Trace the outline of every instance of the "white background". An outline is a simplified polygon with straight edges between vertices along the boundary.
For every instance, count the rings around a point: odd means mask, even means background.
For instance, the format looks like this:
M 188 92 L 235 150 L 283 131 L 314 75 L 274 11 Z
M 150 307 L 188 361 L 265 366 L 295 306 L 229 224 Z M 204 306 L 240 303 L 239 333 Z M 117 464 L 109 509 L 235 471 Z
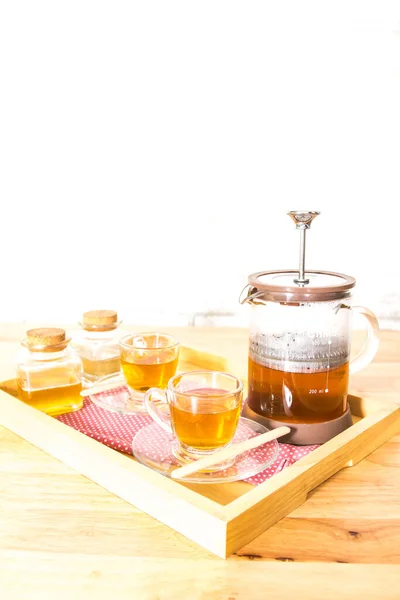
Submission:
M 116 308 L 128 323 L 192 323 L 194 313 L 231 312 L 235 318 L 199 319 L 195 323 L 241 323 L 244 315 L 236 300 L 248 274 L 259 270 L 296 267 L 298 236 L 285 211 L 293 209 L 321 210 L 308 236 L 307 267 L 346 272 L 358 278 L 357 300 L 377 311 L 383 325 L 398 326 L 400 315 L 399 257 L 400 173 L 400 2 L 378 1 L 189 1 L 9 1 L 0 4 L 0 124 L 1 278 L 0 321 L 76 321 L 84 309 Z

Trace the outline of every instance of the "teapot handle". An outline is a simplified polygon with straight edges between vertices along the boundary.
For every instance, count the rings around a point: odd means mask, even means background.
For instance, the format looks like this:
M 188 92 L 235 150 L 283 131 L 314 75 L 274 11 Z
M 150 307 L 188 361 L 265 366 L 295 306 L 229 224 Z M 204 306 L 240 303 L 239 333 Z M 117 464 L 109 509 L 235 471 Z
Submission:
M 372 361 L 378 349 L 379 343 L 379 326 L 378 321 L 374 313 L 367 308 L 362 306 L 355 306 L 351 309 L 366 318 L 367 326 L 367 338 L 363 346 L 359 352 L 350 362 L 350 373 L 354 373 L 361 370 Z
M 252 300 L 264 294 L 264 291 L 259 291 L 255 288 L 250 286 L 250 284 L 246 284 L 246 285 L 241 292 L 239 298 L 239 303 L 243 305 L 244 304 L 248 302 L 251 303 Z M 245 295 L 246 290 L 247 291 L 247 295 Z

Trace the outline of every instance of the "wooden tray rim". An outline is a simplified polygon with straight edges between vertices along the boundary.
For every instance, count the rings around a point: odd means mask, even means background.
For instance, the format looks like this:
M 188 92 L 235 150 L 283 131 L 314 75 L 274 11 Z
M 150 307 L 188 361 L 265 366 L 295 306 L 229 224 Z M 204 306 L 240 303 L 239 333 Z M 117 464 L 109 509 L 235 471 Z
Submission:
M 0 389 L 0 424 L 115 494 L 223 558 L 239 549 L 293 510 L 305 501 L 309 492 L 341 469 L 353 465 L 400 431 L 400 404 L 385 405 L 375 398 L 363 398 L 348 396 L 352 414 L 362 418 L 354 425 L 280 473 L 225 505 L 221 504 L 162 475 L 26 404 Z M 229 361 L 220 356 L 196 348 L 181 347 L 182 360 L 196 362 L 200 368 L 230 371 Z M 106 465 L 113 468 L 105 470 Z

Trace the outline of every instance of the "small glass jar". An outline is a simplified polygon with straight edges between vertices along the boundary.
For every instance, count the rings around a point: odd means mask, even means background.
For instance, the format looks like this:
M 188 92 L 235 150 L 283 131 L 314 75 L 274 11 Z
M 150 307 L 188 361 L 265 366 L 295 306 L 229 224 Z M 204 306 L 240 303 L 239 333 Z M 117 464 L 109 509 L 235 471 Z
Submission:
M 80 358 L 74 350 L 68 345 L 71 339 L 66 337 L 66 333 L 63 329 L 53 328 L 41 328 L 28 330 L 22 344 L 23 348 L 17 356 L 17 377 L 19 396 L 22 401 L 52 416 L 78 410 L 82 407 L 83 399 L 80 394 L 82 388 L 81 379 L 82 366 Z
M 77 351 L 82 361 L 83 369 L 83 383 L 89 385 L 101 378 L 115 374 L 120 373 L 120 361 L 119 340 L 125 334 L 118 329 L 119 326 L 117 312 L 109 310 L 95 310 L 84 313 L 80 324 L 83 329 L 74 339 L 74 347 Z

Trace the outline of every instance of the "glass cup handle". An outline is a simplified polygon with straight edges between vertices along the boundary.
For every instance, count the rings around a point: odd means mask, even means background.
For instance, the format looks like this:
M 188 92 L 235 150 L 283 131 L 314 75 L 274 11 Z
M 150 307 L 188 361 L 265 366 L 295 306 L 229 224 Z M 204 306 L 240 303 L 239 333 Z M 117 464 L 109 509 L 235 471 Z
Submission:
M 169 433 L 173 433 L 169 417 L 162 413 L 156 403 L 168 406 L 168 390 L 163 390 L 156 388 L 150 388 L 145 394 L 144 403 L 148 413 L 155 422 L 162 428 Z M 157 402 L 153 401 L 153 397 L 157 398 Z
M 355 306 L 351 308 L 366 319 L 367 325 L 367 338 L 363 346 L 357 355 L 350 362 L 350 373 L 354 373 L 362 369 L 370 363 L 376 354 L 379 344 L 379 326 L 377 318 L 372 311 L 365 307 L 359 306 Z

